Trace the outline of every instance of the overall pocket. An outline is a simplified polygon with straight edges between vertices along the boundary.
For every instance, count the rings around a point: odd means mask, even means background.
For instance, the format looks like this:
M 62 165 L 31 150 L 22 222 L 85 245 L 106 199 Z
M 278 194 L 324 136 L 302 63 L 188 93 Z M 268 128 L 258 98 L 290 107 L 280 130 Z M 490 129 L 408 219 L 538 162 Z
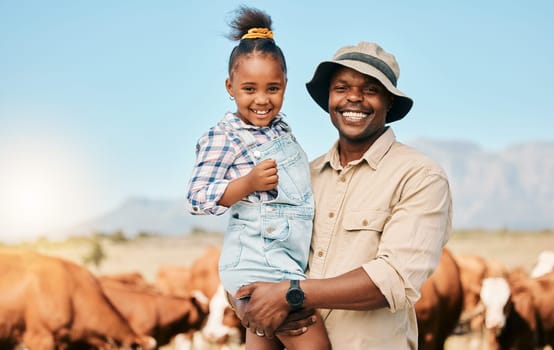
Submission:
M 283 271 L 304 272 L 307 266 L 307 260 L 310 245 L 312 229 L 312 219 L 308 219 L 283 216 L 279 218 L 265 218 L 262 230 L 262 238 L 264 242 L 264 252 L 268 265 Z
M 221 254 L 219 262 L 219 269 L 223 270 L 236 267 L 240 261 L 241 256 L 242 252 L 242 241 L 241 232 L 247 227 L 243 224 L 234 223 L 229 225 L 225 233 L 224 242 L 221 250 Z

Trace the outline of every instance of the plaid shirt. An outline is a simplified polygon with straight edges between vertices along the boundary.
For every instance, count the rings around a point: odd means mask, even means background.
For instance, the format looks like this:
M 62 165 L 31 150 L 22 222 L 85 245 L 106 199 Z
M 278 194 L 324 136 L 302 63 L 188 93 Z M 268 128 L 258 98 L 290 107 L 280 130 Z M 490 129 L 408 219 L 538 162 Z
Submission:
M 232 132 L 245 129 L 252 133 L 258 145 L 268 142 L 274 138 L 290 132 L 290 128 L 283 120 L 283 114 L 279 114 L 265 127 L 260 127 L 247 124 L 232 113 L 227 113 L 224 117 L 228 125 L 225 129 L 220 123 L 208 130 L 198 141 L 196 147 L 196 160 L 190 181 L 187 197 L 187 209 L 194 215 L 207 214 L 222 215 L 228 208 L 217 204 L 231 180 L 248 174 L 255 165 L 247 155 L 248 151 L 244 144 Z M 273 199 L 276 195 L 276 190 L 270 191 L 254 192 L 242 199 L 251 202 L 258 202 Z

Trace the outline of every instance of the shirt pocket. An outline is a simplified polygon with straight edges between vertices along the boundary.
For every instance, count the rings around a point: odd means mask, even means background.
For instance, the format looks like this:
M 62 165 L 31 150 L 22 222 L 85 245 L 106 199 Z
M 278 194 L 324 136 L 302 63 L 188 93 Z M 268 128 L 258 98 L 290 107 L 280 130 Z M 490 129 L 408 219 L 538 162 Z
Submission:
M 359 210 L 345 213 L 343 223 L 344 235 L 340 240 L 339 249 L 344 252 L 348 252 L 348 258 L 343 260 L 343 269 L 347 270 L 355 268 L 375 258 L 377 253 L 383 230 L 390 215 L 387 211 L 369 210 Z
M 385 225 L 390 215 L 388 211 L 368 210 L 361 210 L 357 211 L 352 211 L 344 214 L 343 227 L 347 232 L 364 231 L 371 231 L 382 232 Z

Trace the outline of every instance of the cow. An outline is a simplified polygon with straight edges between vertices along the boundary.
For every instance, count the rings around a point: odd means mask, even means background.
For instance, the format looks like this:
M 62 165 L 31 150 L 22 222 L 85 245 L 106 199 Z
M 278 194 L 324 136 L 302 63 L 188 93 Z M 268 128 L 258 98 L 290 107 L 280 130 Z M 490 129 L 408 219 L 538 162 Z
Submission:
M 220 254 L 220 248 L 214 245 L 208 245 L 205 249 L 202 255 L 195 259 L 190 266 L 161 266 L 158 270 L 156 276 L 156 286 L 164 293 L 170 295 L 189 295 L 192 291 L 196 290 L 201 292 L 210 299 L 216 292 L 220 282 L 218 268 L 218 262 Z
M 204 327 L 192 337 L 188 335 L 181 335 L 174 339 L 174 348 L 192 348 L 196 349 L 213 348 L 224 349 L 230 343 L 245 343 L 246 331 L 229 305 L 219 277 L 218 264 L 220 253 L 220 248 L 214 245 L 210 245 L 205 248 L 203 254 L 194 260 L 189 268 L 187 267 L 168 269 L 162 272 L 158 271 L 156 283 L 160 289 L 178 291 L 182 293 L 190 293 L 197 290 L 209 298 L 209 313 Z M 181 279 L 189 277 L 186 283 Z M 170 275 L 174 278 L 165 278 Z
M 187 266 L 173 266 L 167 265 L 165 266 L 160 266 L 157 272 L 155 285 L 163 294 L 179 296 L 185 296 L 190 295 L 191 289 L 190 291 L 191 269 Z
M 484 280 L 481 295 L 483 302 L 486 306 L 486 325 L 488 332 L 489 349 L 534 349 L 545 346 L 554 346 L 554 295 L 554 271 L 539 277 L 534 278 L 527 276 L 526 272 L 521 269 L 515 269 L 505 278 L 493 278 Z
M 205 248 L 204 253 L 193 261 L 191 265 L 190 279 L 189 282 L 189 290 L 199 290 L 210 299 L 216 292 L 220 284 L 220 281 L 218 267 L 218 263 L 221 251 L 219 247 L 212 245 L 210 245 Z
M 111 303 L 104 293 L 98 281 L 90 271 L 80 265 L 63 259 L 30 252 L 0 252 L 0 321 L 0 347 L 11 348 L 17 344 L 33 350 L 74 349 L 113 349 L 117 347 L 130 348 L 136 346 L 146 349 L 154 349 L 156 345 L 153 338 L 141 335 L 134 331 L 127 321 Z
M 506 265 L 501 261 L 497 259 L 489 259 L 491 258 L 487 259 L 486 258 L 487 268 L 486 278 L 506 278 L 509 273 L 509 271 Z
M 487 275 L 487 262 L 483 257 L 476 255 L 455 255 L 455 259 L 458 265 L 460 272 L 460 278 L 463 290 L 463 307 L 462 312 L 454 334 L 462 334 L 469 333 L 469 349 L 480 349 L 484 320 L 484 307 L 480 299 L 480 292 L 483 280 Z
M 190 332 L 201 329 L 208 312 L 208 299 L 204 296 L 193 295 L 185 296 L 172 296 L 163 294 L 149 286 L 135 285 L 112 279 L 107 275 L 100 279 L 103 290 L 114 305 L 128 321 L 132 328 L 138 333 L 152 336 L 159 345 L 167 345 L 176 334 Z
M 206 323 L 202 330 L 202 334 L 209 342 L 222 344 L 229 343 L 233 343 L 237 344 L 244 343 L 245 337 L 245 331 L 241 324 L 240 320 L 230 306 L 226 296 L 226 292 L 221 284 L 219 284 L 215 294 L 212 297 L 210 301 L 209 308 L 210 312 Z
M 537 261 L 532 270 L 530 276 L 534 278 L 542 276 L 550 272 L 554 269 L 554 251 L 544 251 L 539 254 Z
M 478 255 L 469 255 L 458 254 L 455 258 L 460 270 L 460 277 L 463 289 L 464 300 L 463 309 L 461 316 L 455 331 L 456 334 L 462 334 L 469 333 L 469 349 L 480 349 L 485 327 L 485 307 L 481 301 L 480 294 L 483 280 L 486 278 L 499 277 L 505 277 L 507 274 L 507 268 L 503 262 L 493 259 L 486 259 Z
M 418 340 L 418 349 L 423 350 L 444 349 L 444 344 L 447 337 L 451 334 L 455 327 L 462 311 L 463 303 L 463 291 L 460 279 L 460 272 L 457 264 L 452 254 L 448 249 L 444 248 L 438 265 L 436 269 L 421 287 L 421 298 L 415 303 L 415 308 L 419 333 Z
M 144 276 L 139 272 L 130 272 L 126 273 L 113 274 L 105 275 L 101 275 L 97 278 L 102 282 L 108 283 L 112 282 L 115 284 L 121 284 L 136 288 L 143 290 L 157 290 L 157 287 L 148 282 Z
M 206 324 L 202 330 L 203 337 L 210 343 L 223 344 L 231 340 L 242 343 L 245 341 L 246 331 L 227 301 L 226 294 L 219 277 L 218 267 L 218 263 L 221 251 L 219 247 L 213 246 L 208 246 L 205 250 L 202 256 L 198 257 L 191 265 L 191 273 L 190 288 L 202 291 L 210 300 L 210 312 Z

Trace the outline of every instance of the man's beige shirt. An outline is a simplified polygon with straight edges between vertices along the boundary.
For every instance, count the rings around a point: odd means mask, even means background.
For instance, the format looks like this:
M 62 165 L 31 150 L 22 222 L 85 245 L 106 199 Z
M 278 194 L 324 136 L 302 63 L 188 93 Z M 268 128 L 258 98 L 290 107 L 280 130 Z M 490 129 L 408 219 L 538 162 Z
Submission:
M 326 154 L 310 162 L 316 207 L 309 265 L 309 278 L 333 277 L 362 266 L 387 300 L 390 307 L 371 311 L 321 310 L 334 349 L 358 349 L 363 350 L 380 349 L 417 349 L 417 324 L 413 305 L 418 300 L 420 287 L 437 265 L 441 254 L 441 248 L 447 243 L 451 230 L 451 195 L 447 178 L 440 166 L 416 150 L 397 142 L 393 130 L 389 127 L 364 155 L 362 159 L 351 162 L 345 167 L 340 166 L 337 144 Z

